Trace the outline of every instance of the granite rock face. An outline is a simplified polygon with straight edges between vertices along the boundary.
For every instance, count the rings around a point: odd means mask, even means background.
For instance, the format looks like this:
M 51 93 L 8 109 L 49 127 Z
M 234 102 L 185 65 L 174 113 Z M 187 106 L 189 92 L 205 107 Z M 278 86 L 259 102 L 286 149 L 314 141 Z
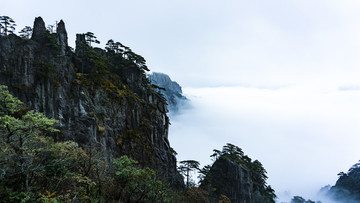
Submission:
M 60 47 L 60 53 L 61 55 L 65 55 L 67 47 L 68 47 L 68 42 L 67 33 L 65 28 L 65 24 L 61 19 L 57 26 L 57 29 L 56 34 L 57 32 L 56 38 L 57 36 L 57 42 Z
M 177 112 L 185 103 L 189 101 L 182 93 L 182 89 L 180 85 L 176 82 L 171 80 L 171 78 L 167 75 L 163 73 L 154 72 L 148 76 L 150 80 L 154 85 L 158 86 L 164 89 L 159 89 L 159 92 L 163 94 L 168 103 L 169 109 L 170 111 Z
M 252 201 L 253 187 L 253 183 L 251 179 L 251 175 L 250 171 L 245 168 L 241 165 L 235 162 L 225 158 L 218 158 L 212 166 L 209 173 L 207 181 L 200 186 L 210 191 L 210 196 L 220 197 L 218 196 L 222 195 L 226 195 L 233 203 L 244 203 L 242 202 L 250 203 L 255 201 Z
M 89 76 L 82 71 L 96 68 L 97 63 L 86 63 L 75 53 L 70 51 L 67 40 L 67 34 L 64 22 L 60 21 L 57 27 L 57 33 L 50 34 L 46 29 L 44 21 L 39 16 L 35 21 L 32 37 L 29 41 L 12 34 L 8 36 L 0 36 L 0 83 L 8 86 L 10 91 L 22 101 L 31 109 L 42 112 L 47 116 L 57 118 L 62 132 L 54 137 L 58 140 L 74 140 L 81 146 L 94 147 L 103 153 L 108 161 L 122 155 L 127 155 L 136 160 L 143 166 L 155 169 L 160 176 L 175 188 L 183 188 L 183 179 L 176 169 L 176 159 L 172 152 L 168 139 L 169 119 L 166 114 L 167 110 L 165 99 L 147 84 L 145 74 L 138 69 L 125 66 L 120 70 L 127 70 L 120 73 L 120 77 L 114 79 L 112 74 L 105 74 L 98 78 Z M 91 48 L 91 53 L 105 54 L 105 50 L 96 50 Z
M 46 30 L 45 23 L 41 17 L 37 17 L 34 22 L 33 31 L 31 39 L 35 41 L 40 41 L 42 39 L 43 35 L 43 34 Z

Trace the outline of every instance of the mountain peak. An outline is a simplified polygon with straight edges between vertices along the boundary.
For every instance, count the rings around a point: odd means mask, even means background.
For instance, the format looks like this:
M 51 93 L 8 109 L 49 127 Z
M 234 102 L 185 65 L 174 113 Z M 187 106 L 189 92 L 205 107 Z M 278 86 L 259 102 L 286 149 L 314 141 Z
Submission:
M 47 31 L 46 30 L 45 23 L 41 17 L 36 17 L 38 18 L 35 18 L 33 29 L 32 38 L 33 40 L 37 41 L 41 40 L 43 32 Z

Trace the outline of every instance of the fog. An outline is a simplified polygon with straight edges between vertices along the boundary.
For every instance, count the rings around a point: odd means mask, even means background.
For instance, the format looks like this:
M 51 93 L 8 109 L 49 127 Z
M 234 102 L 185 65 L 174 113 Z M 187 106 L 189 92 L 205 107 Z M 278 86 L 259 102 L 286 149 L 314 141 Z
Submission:
M 307 199 L 318 200 L 317 193 L 321 187 L 329 184 L 334 185 L 337 179 L 337 174 L 341 171 L 347 171 L 359 158 L 360 150 L 358 146 L 360 129 L 360 92 L 353 88 L 343 91 L 344 88 L 319 84 L 304 84 L 272 89 L 262 89 L 246 87 L 184 88 L 184 93 L 191 101 L 190 106 L 178 114 L 171 116 L 170 140 L 172 145 L 178 152 L 178 160 L 196 159 L 203 165 L 212 163 L 210 157 L 213 149 L 220 149 L 228 142 L 241 147 L 247 155 L 262 162 L 269 175 L 268 182 L 275 190 L 281 200 L 288 200 L 295 195 L 302 196 Z
M 172 146 L 178 153 L 178 160 L 193 159 L 200 161 L 203 165 L 211 162 L 209 156 L 214 148 L 219 149 L 228 142 L 238 145 L 252 158 L 261 161 L 268 172 L 269 182 L 280 196 L 285 200 L 294 195 L 301 195 L 307 199 L 313 197 L 318 189 L 327 184 L 334 185 L 339 171 L 347 171 L 349 167 L 358 161 L 360 148 L 356 146 L 359 141 L 360 67 L 360 2 L 356 0 L 272 0 L 258 0 L 254 1 L 238 0 L 219 1 L 215 0 L 182 1 L 155 0 L 151 1 L 145 0 L 123 1 L 107 0 L 100 2 L 66 0 L 53 2 L 42 0 L 31 1 L 25 0 L 2 1 L 0 9 L 1 15 L 8 15 L 17 22 L 17 32 L 27 25 L 32 25 L 35 17 L 42 16 L 47 26 L 63 18 L 69 37 L 69 45 L 74 46 L 76 33 L 93 32 L 101 42 L 100 47 L 104 47 L 109 38 L 122 43 L 145 58 L 148 66 L 152 71 L 165 73 L 184 87 L 184 92 L 191 101 L 191 106 L 171 118 L 170 141 Z

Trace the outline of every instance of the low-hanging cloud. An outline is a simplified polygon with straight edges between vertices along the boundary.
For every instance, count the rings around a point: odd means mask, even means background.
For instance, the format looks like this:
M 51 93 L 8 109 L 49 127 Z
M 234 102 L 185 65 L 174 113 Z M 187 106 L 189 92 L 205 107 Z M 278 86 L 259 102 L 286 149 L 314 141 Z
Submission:
M 358 91 L 360 90 L 360 86 L 358 85 L 342 85 L 344 86 L 340 86 L 338 89 L 341 91 Z
M 359 132 L 360 103 L 357 83 L 360 77 L 360 25 L 360 2 L 355 0 L 295 0 L 291 1 L 275 0 L 241 1 L 237 0 L 221 1 L 214 0 L 152 1 L 141 0 L 133 1 L 109 1 L 92 5 L 85 1 L 76 1 L 64 0 L 55 6 L 44 0 L 38 0 L 36 4 L 28 0 L 2 1 L 1 9 L 18 23 L 17 30 L 21 30 L 24 26 L 33 24 L 33 18 L 41 15 L 47 24 L 53 24 L 61 19 L 65 21 L 70 45 L 74 46 L 76 33 L 94 32 L 105 47 L 106 40 L 113 39 L 131 47 L 135 52 L 145 57 L 151 70 L 168 74 L 181 85 L 185 87 L 184 91 L 192 101 L 192 107 L 185 110 L 180 115 L 172 116 L 170 138 L 172 145 L 179 153 L 179 160 L 188 159 L 196 159 L 205 164 L 210 163 L 209 156 L 214 148 L 220 149 L 225 143 L 230 142 L 242 147 L 249 156 L 262 162 L 269 173 L 269 182 L 279 194 L 301 195 L 305 194 L 309 195 L 322 186 L 335 183 L 337 172 L 344 171 L 359 159 L 356 155 L 360 152 L 356 145 Z M 195 88 L 222 85 L 235 87 Z M 308 81 L 316 84 L 305 85 Z M 78 7 L 82 8 L 80 16 Z
M 357 145 L 359 141 L 360 126 L 358 124 L 360 120 L 360 91 L 340 91 L 336 88 L 332 87 L 312 85 L 298 85 L 277 89 L 263 89 L 243 87 L 193 88 L 185 88 L 184 92 L 191 100 L 192 107 L 185 110 L 179 115 L 173 116 L 171 120 L 170 139 L 172 146 L 178 151 L 178 160 L 193 159 L 200 161 L 202 165 L 211 164 L 210 155 L 213 149 L 220 149 L 225 143 L 230 142 L 240 147 L 252 158 L 261 161 L 268 172 L 269 182 L 281 198 L 297 195 L 312 199 L 323 185 L 334 184 L 340 171 L 346 171 L 348 167 L 357 161 L 360 150 Z

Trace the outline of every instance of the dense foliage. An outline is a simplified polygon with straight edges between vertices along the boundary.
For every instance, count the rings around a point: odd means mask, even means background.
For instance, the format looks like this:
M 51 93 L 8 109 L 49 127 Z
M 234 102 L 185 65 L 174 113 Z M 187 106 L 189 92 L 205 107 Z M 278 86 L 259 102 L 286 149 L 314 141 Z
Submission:
M 11 95 L 5 86 L 0 86 L 0 138 L 1 142 L 0 149 L 0 198 L 2 202 L 71 202 L 75 200 L 82 202 L 105 202 L 117 200 L 121 202 L 147 202 L 166 201 L 166 188 L 162 182 L 158 180 L 154 171 L 148 168 L 141 169 L 136 166 L 137 162 L 125 156 L 113 160 L 112 165 L 108 165 L 101 154 L 90 147 L 82 148 L 72 141 L 56 142 L 50 137 L 54 133 L 59 133 L 59 130 L 53 127 L 57 120 L 47 118 L 42 114 L 27 110 L 19 100 Z

